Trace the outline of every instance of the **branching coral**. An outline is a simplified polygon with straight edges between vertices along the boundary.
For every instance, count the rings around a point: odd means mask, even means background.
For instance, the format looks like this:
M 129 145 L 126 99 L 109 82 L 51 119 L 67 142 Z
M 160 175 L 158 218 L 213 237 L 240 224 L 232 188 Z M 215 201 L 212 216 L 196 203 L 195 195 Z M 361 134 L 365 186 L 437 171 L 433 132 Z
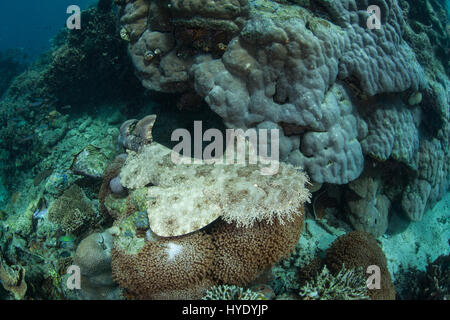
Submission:
M 100 10 L 95 7 L 82 12 L 83 29 L 79 30 L 64 30 L 61 36 L 65 38 L 63 44 L 52 52 L 52 62 L 44 73 L 45 85 L 50 91 L 55 96 L 64 104 L 83 104 L 88 100 L 98 99 L 106 97 L 122 96 L 136 92 L 131 84 L 136 84 L 130 63 L 127 59 L 126 50 L 126 45 L 119 36 L 118 23 L 115 13 L 109 10 Z
M 226 285 L 221 285 L 219 286 L 214 286 L 207 291 L 202 299 L 203 300 L 263 300 L 264 296 L 260 293 L 253 291 L 249 289 L 244 290 L 244 288 L 231 285 L 232 286 Z
M 349 270 L 344 267 L 336 274 L 332 275 L 325 265 L 322 270 L 315 278 L 308 282 L 300 289 L 299 294 L 304 300 L 366 300 L 370 299 L 367 292 L 366 279 L 364 278 L 362 270 Z

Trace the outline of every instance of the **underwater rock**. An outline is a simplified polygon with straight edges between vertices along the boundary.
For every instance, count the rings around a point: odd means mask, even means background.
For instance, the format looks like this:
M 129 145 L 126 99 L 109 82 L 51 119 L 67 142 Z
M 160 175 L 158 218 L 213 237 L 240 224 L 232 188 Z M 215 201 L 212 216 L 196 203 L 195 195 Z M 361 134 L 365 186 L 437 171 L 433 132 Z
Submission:
M 102 179 L 104 171 L 109 161 L 108 157 L 102 152 L 100 148 L 92 145 L 88 145 L 81 151 L 74 156 L 70 169 L 76 174 L 91 178 L 98 179 Z
M 74 258 L 74 264 L 80 267 L 80 271 L 82 276 L 82 282 L 80 295 L 83 299 L 94 300 L 114 300 L 120 298 L 120 290 L 113 280 L 111 270 L 111 250 L 113 246 L 113 240 L 114 232 L 111 228 L 101 233 L 93 233 L 81 241 L 76 250 Z

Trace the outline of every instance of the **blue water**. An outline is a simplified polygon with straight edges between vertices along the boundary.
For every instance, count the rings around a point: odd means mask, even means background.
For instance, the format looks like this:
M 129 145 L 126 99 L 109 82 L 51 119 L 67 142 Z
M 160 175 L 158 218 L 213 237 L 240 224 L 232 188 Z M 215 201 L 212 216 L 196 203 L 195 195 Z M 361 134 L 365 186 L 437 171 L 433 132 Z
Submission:
M 67 7 L 74 4 L 79 6 L 84 9 L 97 2 L 96 0 L 30 0 L 12 1 L 0 0 L 0 51 L 10 48 L 23 48 L 29 57 L 33 59 L 51 46 L 49 41 L 61 28 L 65 26 L 66 20 L 69 16 L 66 12 Z

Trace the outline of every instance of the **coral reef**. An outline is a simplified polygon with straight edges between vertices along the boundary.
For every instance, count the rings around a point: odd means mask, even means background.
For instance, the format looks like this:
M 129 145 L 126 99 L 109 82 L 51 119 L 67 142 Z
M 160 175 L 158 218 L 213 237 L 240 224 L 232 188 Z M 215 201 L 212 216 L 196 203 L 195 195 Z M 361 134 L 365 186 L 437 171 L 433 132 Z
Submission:
M 137 254 L 127 254 L 116 245 L 112 252 L 112 264 L 114 280 L 123 288 L 128 289 L 137 298 L 150 299 L 152 295 L 173 290 L 185 290 L 198 284 L 204 279 L 211 266 L 214 252 L 212 242 L 209 236 L 200 232 L 185 239 L 163 239 L 153 242 L 146 241 Z
M 10 299 L 252 299 L 448 299 L 450 152 L 449 10 L 438 0 L 277 0 L 113 0 L 99 0 L 96 6 L 82 12 L 82 30 L 63 30 L 51 41 L 52 47 L 25 70 L 20 51 L 0 52 L 0 246 L 0 297 Z M 182 162 L 173 161 L 171 133 L 177 127 L 191 132 L 193 120 L 201 120 L 207 129 L 279 129 L 279 158 L 276 175 L 261 175 L 268 167 L 258 164 L 232 164 L 175 157 Z M 367 289 L 365 281 L 369 264 L 381 267 L 381 289 Z M 82 290 L 69 290 L 66 285 L 69 265 L 81 267 Z M 367 23 L 371 3 L 381 8 L 381 29 L 371 29 Z
M 77 30 L 63 30 L 58 45 L 54 50 L 51 57 L 52 61 L 43 76 L 50 93 L 59 99 L 61 104 L 71 104 L 80 105 L 102 99 L 109 99 L 135 93 L 135 82 L 130 64 L 125 53 L 126 47 L 119 35 L 116 15 L 105 7 L 100 10 L 96 8 L 91 8 L 82 12 L 83 29 Z
M 420 271 L 416 269 L 410 269 L 403 272 L 401 277 L 396 280 L 395 284 L 401 300 L 449 300 L 450 296 L 449 288 L 450 276 L 450 255 L 443 255 L 427 265 L 426 271 Z
M 193 88 L 222 119 L 228 128 L 280 128 L 280 159 L 304 168 L 313 182 L 343 185 L 356 180 L 363 172 L 366 162 L 382 164 L 382 176 L 393 173 L 404 191 L 387 179 L 378 180 L 377 211 L 370 219 L 362 213 L 370 204 L 371 198 L 350 204 L 352 224 L 358 229 L 367 230 L 380 237 L 386 229 L 390 203 L 401 203 L 401 213 L 415 222 L 444 195 L 449 186 L 448 165 L 449 81 L 445 74 L 447 66 L 442 54 L 448 43 L 447 19 L 437 1 L 421 1 L 419 6 L 426 15 L 418 19 L 418 9 L 405 0 L 383 0 L 378 3 L 382 18 L 380 30 L 367 30 L 367 0 L 311 1 L 294 1 L 298 6 L 282 1 L 253 0 L 248 2 L 240 1 L 242 10 L 233 11 L 242 23 L 223 39 L 222 53 L 218 54 L 208 43 L 221 34 L 210 35 L 217 25 L 188 31 L 189 35 L 178 30 L 180 25 L 190 28 L 210 14 L 199 10 L 195 1 L 170 2 L 166 8 L 155 1 L 118 2 L 123 26 L 130 35 L 129 49 L 137 74 L 145 88 L 163 92 L 188 92 Z M 210 10 L 220 12 L 221 3 L 215 2 Z M 425 158 L 433 159 L 431 166 L 421 164 Z M 435 167 L 425 180 L 422 176 L 431 167 Z M 389 167 L 399 168 L 399 164 L 406 165 L 396 172 Z
M 198 231 L 181 237 L 167 238 L 160 238 L 148 231 L 139 231 L 133 223 L 129 223 L 133 218 L 127 218 L 119 226 L 121 231 L 112 253 L 113 277 L 122 288 L 127 289 L 128 294 L 135 298 L 145 299 L 174 298 L 180 297 L 180 291 L 185 292 L 184 299 L 199 299 L 204 295 L 204 291 L 213 285 L 226 284 L 245 285 L 256 279 L 260 274 L 280 259 L 288 256 L 298 240 L 301 228 L 302 217 L 297 217 L 294 222 L 286 222 L 282 226 L 278 221 L 272 225 L 265 223 L 260 223 L 250 228 L 239 228 L 222 221 L 217 222 L 215 226 L 204 231 Z M 143 238 L 139 237 L 140 232 L 144 234 Z
M 155 143 L 144 147 L 138 154 L 130 153 L 120 174 L 121 183 L 129 189 L 136 189 L 152 184 L 147 193 L 148 200 L 146 208 L 149 214 L 150 225 L 155 233 L 161 236 L 179 236 L 200 229 L 220 217 L 229 223 L 236 222 L 238 227 L 243 226 L 250 226 L 256 221 L 289 220 L 305 202 L 309 201 L 309 193 L 304 186 L 307 181 L 306 176 L 299 170 L 287 164 L 280 163 L 278 172 L 274 175 L 261 175 L 262 165 L 197 164 L 174 164 L 171 159 L 171 150 Z M 186 189 L 191 189 L 192 193 L 185 193 Z
M 266 222 L 258 223 L 250 227 L 244 228 L 237 228 L 234 224 L 219 225 L 213 232 L 213 240 L 216 247 L 216 254 L 213 263 L 213 277 L 220 283 L 233 284 L 241 286 L 245 285 L 254 280 L 267 268 L 272 266 L 281 259 L 289 256 L 295 247 L 301 232 L 303 220 L 303 216 L 297 216 L 291 221 L 287 221 L 283 223 L 277 220 L 270 224 Z
M 415 156 L 419 148 L 419 133 L 418 128 L 420 121 L 420 109 L 407 108 L 400 100 L 384 99 L 380 100 L 379 105 L 372 104 L 370 108 L 376 108 L 376 110 L 364 110 L 368 113 L 365 117 L 368 127 L 368 131 L 367 135 L 361 142 L 364 153 L 380 161 L 385 161 L 391 157 L 398 161 L 406 164 L 414 169 L 417 168 Z
M 11 267 L 7 265 L 3 260 L 0 255 L 0 281 L 4 288 L 11 293 L 16 300 L 21 300 L 24 298 L 27 291 L 27 284 L 25 280 L 25 269 L 21 266 L 16 265 Z
M 99 221 L 98 216 L 90 201 L 86 196 L 83 190 L 76 185 L 72 185 L 69 189 L 64 192 L 62 196 L 55 200 L 50 206 L 48 210 L 49 220 L 61 225 L 62 229 L 67 233 L 80 234 L 88 229 L 93 228 Z
M 263 300 L 264 296 L 260 293 L 253 291 L 249 289 L 244 290 L 244 288 L 231 285 L 232 286 L 226 285 L 222 285 L 220 286 L 214 286 L 208 290 L 206 292 L 202 300 Z
M 289 165 L 281 164 L 279 172 L 272 176 L 261 176 L 260 165 L 181 164 L 176 166 L 170 159 L 170 150 L 154 142 L 145 146 L 137 153 L 130 151 L 122 168 L 123 159 L 118 158 L 107 172 L 108 177 L 116 176 L 119 168 L 121 181 L 129 193 L 126 199 L 115 196 L 109 192 L 104 201 L 106 209 L 112 208 L 121 214 L 113 213 L 116 218 L 115 225 L 120 229 L 112 251 L 112 269 L 114 278 L 133 298 L 201 298 L 205 290 L 215 284 L 247 285 L 282 258 L 286 258 L 294 248 L 300 235 L 303 218 L 303 204 L 309 200 L 309 193 L 305 187 L 307 180 L 303 173 Z M 103 184 L 106 188 L 111 181 L 109 177 Z M 245 197 L 235 197 L 245 190 Z M 255 183 L 260 187 L 253 192 Z M 272 194 L 277 195 L 272 199 L 267 197 Z M 194 193 L 185 190 L 199 190 Z M 266 190 L 262 195 L 258 190 Z M 181 205 L 189 199 L 186 205 Z M 218 195 L 224 194 L 225 198 Z
M 0 171 L 3 181 L 8 185 L 14 186 L 16 175 L 20 175 L 22 171 L 33 167 L 52 152 L 52 148 L 65 137 L 68 131 L 69 114 L 74 115 L 77 111 L 90 109 L 98 112 L 97 102 L 104 103 L 105 99 L 121 99 L 125 97 L 137 98 L 142 90 L 134 76 L 131 64 L 126 54 L 126 47 L 120 38 L 117 28 L 117 16 L 111 11 L 100 11 L 94 7 L 82 13 L 84 24 L 83 30 L 71 30 L 63 29 L 53 40 L 51 49 L 40 57 L 26 70 L 14 79 L 0 102 L 0 134 L 2 138 L 0 142 L 0 159 L 2 164 Z
M 22 72 L 25 68 L 26 64 L 24 61 L 24 54 L 21 50 L 17 49 L 11 49 L 4 51 L 0 51 L 0 73 L 2 74 L 2 78 L 0 82 L 0 97 L 2 97 L 4 93 L 8 88 L 14 78 Z
M 355 269 L 362 268 L 363 274 L 371 264 L 379 267 L 381 272 L 380 289 L 374 289 L 367 291 L 370 298 L 374 300 L 390 300 L 395 299 L 395 291 L 390 274 L 387 267 L 386 257 L 374 238 L 369 234 L 362 231 L 353 231 L 336 239 L 329 248 L 326 253 L 325 263 L 331 272 L 336 275 L 340 270 L 344 264 L 347 269 Z
M 111 300 L 118 299 L 120 295 L 119 289 L 113 281 L 111 271 L 111 250 L 113 246 L 113 229 L 109 229 L 102 233 L 94 233 L 82 240 L 78 246 L 73 259 L 74 264 L 80 267 L 80 271 L 82 276 L 81 281 L 81 288 L 80 295 L 82 299 L 95 300 Z
M 129 41 L 129 51 L 138 75 L 147 88 L 158 91 L 169 92 L 183 92 L 189 88 L 189 70 L 193 62 L 192 53 L 214 52 L 221 55 L 225 49 L 230 37 L 240 31 L 248 15 L 249 8 L 247 0 L 225 1 L 217 1 L 211 2 L 206 5 L 201 1 L 193 0 L 149 1 L 136 0 L 132 1 L 115 1 L 119 6 L 119 14 L 123 32 L 122 38 Z
M 308 282 L 300 289 L 299 294 L 304 300 L 369 300 L 368 291 L 366 285 L 366 281 L 361 270 L 347 270 L 344 266 L 337 274 L 333 275 L 325 266 L 319 274 L 310 282 Z
M 391 203 L 388 197 L 382 192 L 382 180 L 378 171 L 369 167 L 359 178 L 353 181 L 348 184 L 349 189 L 346 195 L 346 201 L 350 213 L 348 217 L 355 230 L 359 230 L 367 232 L 376 237 L 382 236 L 388 228 L 389 214 Z

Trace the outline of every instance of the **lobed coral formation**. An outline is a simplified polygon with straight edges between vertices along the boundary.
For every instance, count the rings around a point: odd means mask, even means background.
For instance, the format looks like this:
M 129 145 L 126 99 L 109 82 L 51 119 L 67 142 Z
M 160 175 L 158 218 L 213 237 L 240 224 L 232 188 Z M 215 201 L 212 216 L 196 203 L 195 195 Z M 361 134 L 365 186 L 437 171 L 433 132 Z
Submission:
M 359 178 L 353 181 L 348 184 L 349 189 L 346 194 L 346 202 L 349 212 L 348 218 L 350 222 L 355 229 L 367 232 L 376 237 L 382 236 L 386 231 L 388 227 L 389 217 L 389 212 L 391 205 L 391 201 L 384 193 L 382 187 L 383 181 L 378 171 L 369 167 Z
M 130 42 L 129 49 L 133 63 L 139 76 L 147 88 L 154 90 L 166 92 L 181 92 L 187 90 L 189 77 L 188 72 L 193 62 L 190 52 L 207 52 L 211 51 L 220 52 L 225 50 L 227 40 L 231 34 L 235 34 L 242 28 L 249 9 L 247 0 L 225 1 L 217 1 L 209 2 L 207 6 L 201 1 L 192 0 L 150 1 L 134 0 L 136 1 L 115 1 L 119 6 L 120 20 L 123 26 L 123 38 Z M 174 36 L 175 32 L 181 40 L 176 41 Z
M 387 0 L 377 1 L 382 16 L 381 29 L 370 30 L 367 26 L 369 0 L 311 1 L 293 1 L 296 5 L 265 0 L 235 1 L 230 5 L 239 21 L 238 28 L 227 29 L 227 37 L 222 38 L 216 24 L 209 24 L 210 13 L 217 18 L 235 19 L 221 12 L 222 2 L 216 2 L 207 9 L 200 9 L 200 0 L 172 2 L 142 1 L 119 2 L 122 22 L 131 35 L 129 49 L 136 72 L 145 88 L 165 92 L 189 92 L 193 88 L 230 128 L 268 128 L 280 130 L 280 160 L 304 167 L 313 182 L 343 185 L 356 180 L 363 172 L 366 162 L 383 164 L 380 168 L 394 175 L 404 190 L 385 179 L 377 180 L 378 188 L 384 193 L 371 198 L 379 200 L 374 217 L 363 213 L 371 199 L 350 203 L 352 224 L 358 229 L 369 230 L 378 237 L 385 232 L 390 203 L 401 203 L 401 212 L 413 221 L 419 221 L 423 215 L 449 188 L 448 172 L 449 89 L 445 63 L 434 56 L 441 56 L 449 37 L 443 28 L 447 18 L 442 16 L 439 3 L 422 1 L 420 5 L 427 16 L 417 19 L 418 10 L 407 1 Z M 210 43 L 224 40 L 220 54 L 210 48 Z M 202 26 L 185 34 L 177 29 L 181 25 L 188 28 Z M 431 166 L 420 165 L 424 158 L 434 158 Z M 427 23 L 436 26 L 437 33 L 426 27 Z M 433 167 L 426 180 L 421 176 Z M 391 165 L 402 169 L 395 172 L 388 167 Z

